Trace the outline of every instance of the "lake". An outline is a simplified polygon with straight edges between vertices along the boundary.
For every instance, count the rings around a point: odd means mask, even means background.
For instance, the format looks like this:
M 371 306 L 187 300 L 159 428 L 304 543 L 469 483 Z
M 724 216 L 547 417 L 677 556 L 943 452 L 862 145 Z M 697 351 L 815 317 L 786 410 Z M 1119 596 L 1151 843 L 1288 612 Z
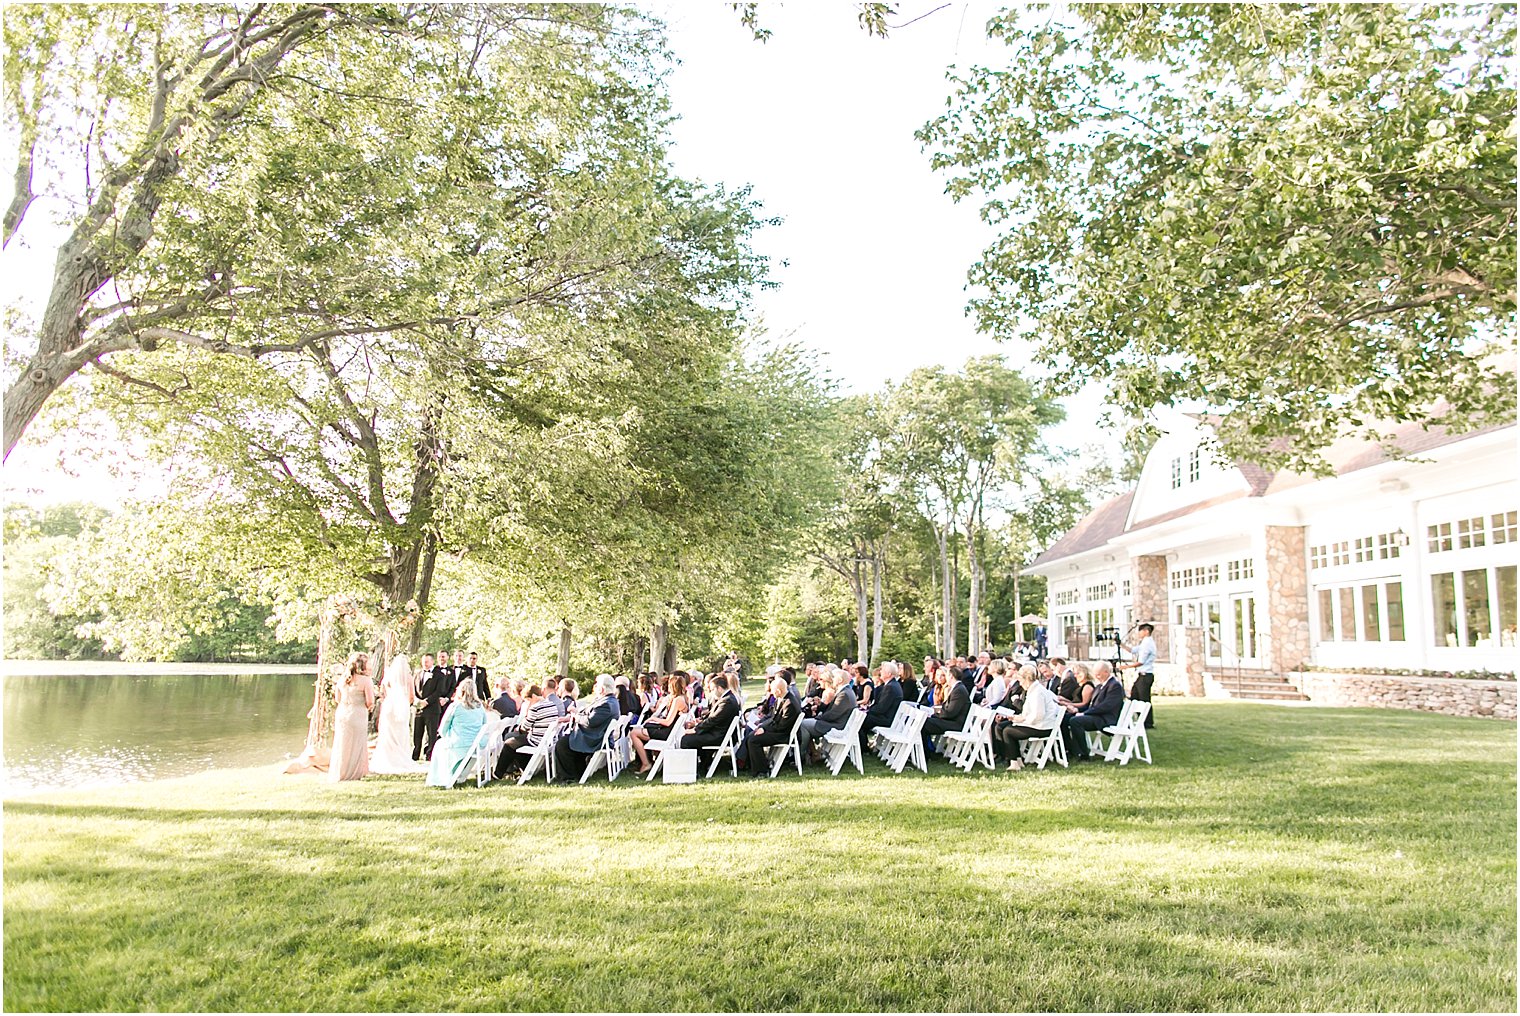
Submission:
M 299 754 L 304 744 L 314 679 L 307 673 L 131 673 L 44 676 L 7 674 L 3 681 L 4 789 L 8 793 L 117 784 L 185 775 L 205 770 L 271 764 Z

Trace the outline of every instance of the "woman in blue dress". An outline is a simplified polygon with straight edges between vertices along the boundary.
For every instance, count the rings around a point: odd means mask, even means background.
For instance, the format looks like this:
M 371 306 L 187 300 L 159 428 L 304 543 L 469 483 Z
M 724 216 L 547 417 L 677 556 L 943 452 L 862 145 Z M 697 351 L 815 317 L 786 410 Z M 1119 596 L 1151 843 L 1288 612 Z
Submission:
M 480 702 L 474 681 L 461 681 L 456 689 L 449 707 L 443 717 L 439 732 L 439 738 L 432 756 L 426 784 L 446 788 L 454 786 L 454 774 L 459 771 L 465 758 L 475 744 L 476 739 L 486 720 L 487 711 Z

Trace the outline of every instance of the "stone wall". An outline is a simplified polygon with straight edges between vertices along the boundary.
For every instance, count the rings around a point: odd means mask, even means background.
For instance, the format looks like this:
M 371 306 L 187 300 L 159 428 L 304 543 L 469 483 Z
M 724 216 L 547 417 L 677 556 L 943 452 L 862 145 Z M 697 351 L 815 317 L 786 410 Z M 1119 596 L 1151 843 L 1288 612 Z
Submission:
M 1316 706 L 1367 706 L 1436 712 L 1450 715 L 1490 717 L 1512 721 L 1516 719 L 1517 682 L 1380 675 L 1365 675 L 1319 672 L 1301 672 L 1288 676 Z
M 1154 636 L 1157 646 L 1158 661 L 1171 661 L 1173 657 L 1169 643 L 1169 594 L 1167 560 L 1162 554 L 1133 557 L 1131 562 L 1134 586 L 1132 600 L 1136 624 L 1148 622 L 1155 624 Z
M 1283 674 L 1296 669 L 1312 659 L 1309 623 L 1309 591 L 1304 527 L 1266 526 L 1265 531 L 1266 602 L 1268 642 L 1267 655 L 1271 669 Z

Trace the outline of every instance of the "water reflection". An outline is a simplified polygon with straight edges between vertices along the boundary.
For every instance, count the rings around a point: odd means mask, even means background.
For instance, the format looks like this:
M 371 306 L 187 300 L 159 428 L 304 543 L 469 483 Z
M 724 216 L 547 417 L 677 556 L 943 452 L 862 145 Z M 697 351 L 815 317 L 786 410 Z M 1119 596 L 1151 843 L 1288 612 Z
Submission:
M 4 742 L 4 784 L 7 792 L 117 784 L 183 775 L 209 769 L 269 764 L 298 753 L 304 740 L 311 692 L 311 676 L 296 674 L 204 675 L 5 677 L 3 684 Z

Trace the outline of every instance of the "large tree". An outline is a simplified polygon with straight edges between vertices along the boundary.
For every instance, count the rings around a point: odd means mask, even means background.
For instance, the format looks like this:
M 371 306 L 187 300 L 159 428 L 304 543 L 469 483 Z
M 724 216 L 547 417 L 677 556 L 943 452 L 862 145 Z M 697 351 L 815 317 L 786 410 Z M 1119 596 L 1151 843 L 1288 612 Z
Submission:
M 981 194 L 984 218 L 1004 230 L 970 272 L 979 327 L 1001 337 L 1032 336 L 1058 384 L 1105 379 L 1119 404 L 1144 407 L 1193 400 L 1229 410 L 1218 432 L 1226 451 L 1268 462 L 1314 467 L 1317 450 L 1348 430 L 1377 436 L 1379 420 L 1468 427 L 1512 415 L 1516 264 L 1515 5 L 1276 4 L 1246 5 L 1085 4 L 1008 10 L 989 21 L 988 35 L 1008 45 L 1008 63 L 957 72 L 948 111 L 919 132 L 956 199 Z

